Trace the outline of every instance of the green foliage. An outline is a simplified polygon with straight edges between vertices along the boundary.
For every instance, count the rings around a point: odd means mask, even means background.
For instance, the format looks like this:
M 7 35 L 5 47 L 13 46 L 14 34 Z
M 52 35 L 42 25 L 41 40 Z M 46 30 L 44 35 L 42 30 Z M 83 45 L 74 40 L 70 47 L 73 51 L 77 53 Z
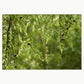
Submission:
M 81 15 L 3 15 L 3 69 L 81 69 Z

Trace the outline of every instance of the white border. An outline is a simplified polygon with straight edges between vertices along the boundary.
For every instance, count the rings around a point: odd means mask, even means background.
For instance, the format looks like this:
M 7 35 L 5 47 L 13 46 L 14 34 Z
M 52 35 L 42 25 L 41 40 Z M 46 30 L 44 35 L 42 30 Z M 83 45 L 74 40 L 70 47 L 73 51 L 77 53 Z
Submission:
M 40 8 L 42 9 L 38 8 L 36 8 L 32 9 L 34 8 L 30 9 L 23 9 L 25 8 L 19 9 L 20 8 L 17 9 L 13 8 L 15 9 L 9 8 L 11 9 L 6 8 L 4 9 L 2 9 L 0 10 L 1 14 L 83 14 L 84 13 L 84 9 L 80 8 L 82 9 L 77 9 L 79 8 L 75 9 L 77 8 L 69 9 L 67 10 L 66 8 L 62 9 L 63 8 L 59 9 L 51 9 L 53 8 L 49 9 L 51 8 L 47 9 L 43 8 L 44 9 Z

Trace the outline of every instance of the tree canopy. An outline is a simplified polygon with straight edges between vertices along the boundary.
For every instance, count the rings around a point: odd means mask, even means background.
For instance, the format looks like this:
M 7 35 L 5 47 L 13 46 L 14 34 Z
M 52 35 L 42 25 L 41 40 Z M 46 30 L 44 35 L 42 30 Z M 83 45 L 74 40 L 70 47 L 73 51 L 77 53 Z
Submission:
M 3 65 L 3 69 L 81 69 L 81 15 L 52 15 L 47 14 L 43 15 L 22 15 L 18 14 L 14 15 L 10 15 L 4 14 L 3 17 L 3 36 L 2 34 L 3 42 L 3 61 L 2 59 Z

